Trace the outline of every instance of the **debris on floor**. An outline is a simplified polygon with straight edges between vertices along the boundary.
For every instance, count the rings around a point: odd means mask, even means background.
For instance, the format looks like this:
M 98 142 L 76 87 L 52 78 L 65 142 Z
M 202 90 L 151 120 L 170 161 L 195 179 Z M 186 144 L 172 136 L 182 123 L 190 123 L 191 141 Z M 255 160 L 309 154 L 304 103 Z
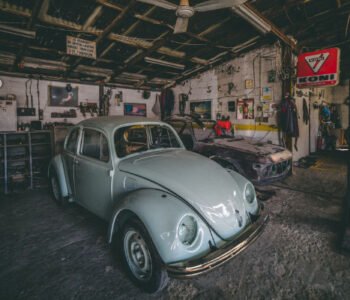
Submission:
M 346 165 L 333 163 L 330 159 L 323 164 L 333 164 L 333 169 L 296 168 L 294 175 L 288 178 L 277 188 L 270 186 L 258 188 L 256 192 L 270 196 L 263 203 L 270 216 L 270 221 L 261 237 L 244 252 L 228 263 L 204 275 L 188 280 L 171 279 L 167 288 L 158 295 L 148 295 L 139 290 L 130 282 L 122 269 L 119 259 L 111 250 L 104 238 L 107 232 L 108 225 L 76 205 L 71 205 L 64 209 L 57 207 L 46 190 L 30 191 L 5 197 L 0 200 L 0 299 L 159 299 L 348 299 L 350 294 L 350 261 L 349 256 L 341 254 L 334 246 L 337 239 L 342 212 L 341 207 L 346 188 Z
M 310 156 L 303 157 L 298 160 L 298 161 L 293 163 L 293 166 L 301 168 L 308 168 L 312 166 L 316 165 L 318 158 L 315 156 L 310 155 Z

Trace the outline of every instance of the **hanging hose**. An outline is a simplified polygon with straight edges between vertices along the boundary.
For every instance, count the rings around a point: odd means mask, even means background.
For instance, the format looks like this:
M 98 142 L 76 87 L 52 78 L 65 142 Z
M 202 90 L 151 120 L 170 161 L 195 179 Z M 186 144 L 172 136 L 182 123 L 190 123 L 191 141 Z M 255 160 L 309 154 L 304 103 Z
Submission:
M 38 120 L 42 119 L 40 117 L 40 98 L 39 83 L 39 77 L 37 80 L 37 89 L 38 105 Z

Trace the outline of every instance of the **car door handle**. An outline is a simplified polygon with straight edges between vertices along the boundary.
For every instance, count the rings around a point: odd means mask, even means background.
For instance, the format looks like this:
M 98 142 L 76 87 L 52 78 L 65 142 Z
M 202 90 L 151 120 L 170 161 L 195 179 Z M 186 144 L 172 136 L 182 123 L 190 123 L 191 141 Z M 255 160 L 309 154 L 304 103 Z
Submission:
M 75 165 L 79 165 L 79 161 L 77 160 L 75 160 L 73 161 Z

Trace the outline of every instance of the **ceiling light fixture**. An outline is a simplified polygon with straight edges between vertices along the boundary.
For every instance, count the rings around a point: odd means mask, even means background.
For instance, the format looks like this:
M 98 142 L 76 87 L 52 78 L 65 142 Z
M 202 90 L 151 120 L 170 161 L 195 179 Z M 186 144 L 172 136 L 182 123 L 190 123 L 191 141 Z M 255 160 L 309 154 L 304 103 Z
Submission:
M 144 58 L 145 62 L 152 64 L 163 66 L 176 69 L 183 70 L 185 69 L 185 65 L 174 63 L 162 60 L 149 57 L 146 57 Z
M 232 10 L 238 15 L 247 21 L 258 30 L 262 33 L 266 34 L 272 30 L 272 29 L 271 25 L 264 20 L 252 10 L 248 7 L 246 5 L 242 4 L 237 6 L 232 7 Z
M 35 39 L 36 35 L 36 32 L 34 31 L 22 29 L 5 25 L 0 24 L 0 32 L 18 36 L 31 39 Z

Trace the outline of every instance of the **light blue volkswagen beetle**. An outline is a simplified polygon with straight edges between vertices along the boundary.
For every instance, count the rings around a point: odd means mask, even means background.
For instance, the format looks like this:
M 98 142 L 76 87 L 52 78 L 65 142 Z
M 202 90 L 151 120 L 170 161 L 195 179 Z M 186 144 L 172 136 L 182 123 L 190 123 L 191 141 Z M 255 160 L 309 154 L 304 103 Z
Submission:
M 179 278 L 189 277 L 201 274 L 226 262 L 244 249 L 259 236 L 268 220 L 268 216 L 262 213 L 252 184 L 239 174 L 223 168 L 212 160 L 186 150 L 174 129 L 168 124 L 143 118 L 131 117 L 102 117 L 84 121 L 73 127 L 66 138 L 63 153 L 54 157 L 49 165 L 49 176 L 54 199 L 60 204 L 74 201 L 109 222 L 108 241 L 115 243 L 127 273 L 136 284 L 147 292 L 156 292 L 165 287 L 168 279 L 168 275 Z

